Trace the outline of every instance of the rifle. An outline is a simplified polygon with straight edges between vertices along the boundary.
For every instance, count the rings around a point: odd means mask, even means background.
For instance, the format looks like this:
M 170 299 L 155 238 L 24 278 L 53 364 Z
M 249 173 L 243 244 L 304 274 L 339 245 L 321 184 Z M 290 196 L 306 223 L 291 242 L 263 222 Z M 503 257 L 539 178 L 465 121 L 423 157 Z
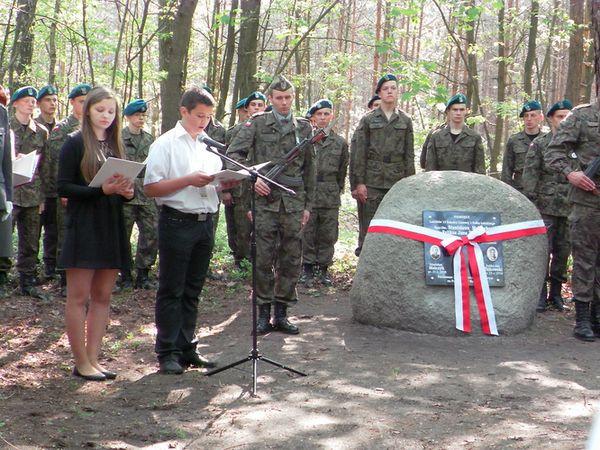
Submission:
M 592 180 L 600 170 L 600 156 L 598 156 L 589 164 L 584 172 L 585 175 Z M 600 195 L 600 191 L 598 187 L 591 192 L 595 195 Z

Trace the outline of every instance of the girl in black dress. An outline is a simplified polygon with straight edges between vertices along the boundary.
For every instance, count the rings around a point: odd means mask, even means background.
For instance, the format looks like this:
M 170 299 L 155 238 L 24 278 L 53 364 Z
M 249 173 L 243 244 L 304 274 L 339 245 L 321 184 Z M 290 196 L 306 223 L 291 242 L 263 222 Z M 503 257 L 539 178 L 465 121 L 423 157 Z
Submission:
M 116 374 L 103 368 L 98 361 L 102 339 L 108 322 L 110 298 L 118 272 L 127 268 L 129 258 L 124 223 L 122 203 L 133 197 L 133 182 L 119 175 L 115 175 L 98 188 L 88 187 L 90 182 L 108 157 L 125 158 L 121 135 L 120 110 L 114 94 L 105 88 L 96 87 L 87 94 L 80 131 L 71 134 L 61 149 L 59 164 L 58 185 L 58 195 L 67 199 L 67 208 L 65 222 L 65 236 L 58 266 L 66 269 L 67 293 L 65 320 L 67 333 L 75 362 L 74 375 L 88 380 L 99 381 L 116 378 Z

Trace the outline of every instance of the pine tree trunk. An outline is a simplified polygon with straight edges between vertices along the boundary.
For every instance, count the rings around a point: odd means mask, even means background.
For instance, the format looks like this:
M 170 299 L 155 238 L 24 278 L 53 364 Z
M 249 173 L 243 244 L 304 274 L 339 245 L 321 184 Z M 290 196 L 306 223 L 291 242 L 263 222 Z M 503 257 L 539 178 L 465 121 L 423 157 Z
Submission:
M 524 90 L 527 97 L 531 98 L 533 90 L 532 85 L 533 73 L 533 69 L 536 53 L 536 44 L 538 27 L 539 5 L 539 0 L 531 0 L 531 10 L 529 32 L 528 37 L 527 54 L 524 67 Z
M 577 28 L 571 34 L 569 43 L 567 76 L 566 85 L 565 96 L 577 105 L 582 96 L 584 78 L 583 65 L 585 57 L 584 38 L 584 29 L 580 25 L 584 23 L 585 0 L 570 0 L 569 16 Z

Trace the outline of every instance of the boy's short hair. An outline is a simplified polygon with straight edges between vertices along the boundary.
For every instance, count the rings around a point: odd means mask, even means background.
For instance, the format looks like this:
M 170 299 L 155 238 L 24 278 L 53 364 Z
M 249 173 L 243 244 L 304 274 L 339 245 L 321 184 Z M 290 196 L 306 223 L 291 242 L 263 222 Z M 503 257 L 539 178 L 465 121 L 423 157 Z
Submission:
M 183 94 L 180 101 L 180 107 L 185 107 L 189 111 L 193 110 L 198 104 L 202 104 L 208 106 L 214 107 L 216 102 L 213 96 L 206 90 L 197 86 L 192 86 L 187 88 Z

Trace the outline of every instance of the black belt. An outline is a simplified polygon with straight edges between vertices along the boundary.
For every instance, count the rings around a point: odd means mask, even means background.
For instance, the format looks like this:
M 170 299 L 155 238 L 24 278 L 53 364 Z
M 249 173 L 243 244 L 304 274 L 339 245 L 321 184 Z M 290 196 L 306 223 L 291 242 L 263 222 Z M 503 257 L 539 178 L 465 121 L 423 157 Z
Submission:
M 186 213 L 165 205 L 162 205 L 162 212 L 168 216 L 185 220 L 198 221 L 202 222 L 206 221 L 213 216 L 213 213 Z

